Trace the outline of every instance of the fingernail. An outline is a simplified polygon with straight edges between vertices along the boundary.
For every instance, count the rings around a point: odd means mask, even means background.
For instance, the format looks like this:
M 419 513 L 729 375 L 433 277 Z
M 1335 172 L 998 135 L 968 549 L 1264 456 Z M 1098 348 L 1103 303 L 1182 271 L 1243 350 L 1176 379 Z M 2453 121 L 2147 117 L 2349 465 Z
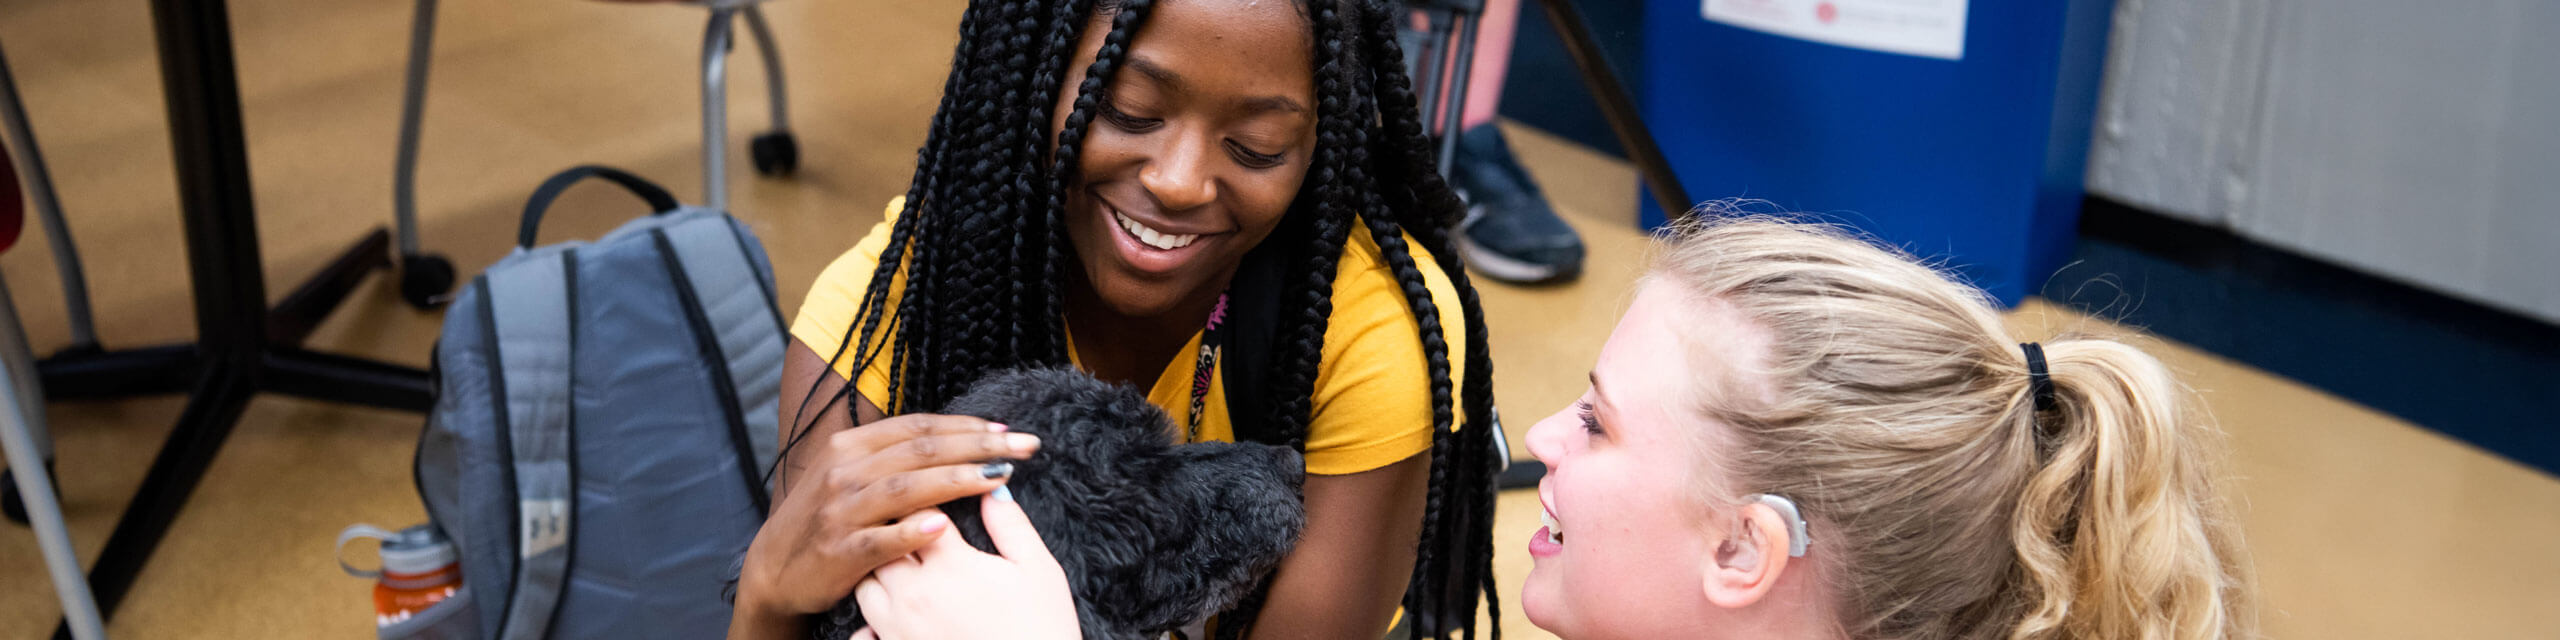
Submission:
M 948 518 L 937 514 L 918 517 L 917 527 L 920 532 L 928 534 L 940 532 L 950 524 Z
M 1010 491 L 1009 486 L 1000 486 L 990 494 L 997 500 L 1010 503 L 1015 501 L 1014 494 Z
M 989 462 L 982 466 L 981 471 L 982 477 L 990 479 L 1005 477 L 1009 476 L 1013 471 L 1013 463 L 1006 461 Z
M 1009 426 L 1001 423 L 989 422 L 988 427 L 991 432 L 1003 432 L 1009 430 Z
M 1037 449 L 1040 444 L 1040 438 L 1034 434 L 1022 433 L 1012 433 L 1005 436 L 1009 447 L 1019 453 L 1028 453 Z

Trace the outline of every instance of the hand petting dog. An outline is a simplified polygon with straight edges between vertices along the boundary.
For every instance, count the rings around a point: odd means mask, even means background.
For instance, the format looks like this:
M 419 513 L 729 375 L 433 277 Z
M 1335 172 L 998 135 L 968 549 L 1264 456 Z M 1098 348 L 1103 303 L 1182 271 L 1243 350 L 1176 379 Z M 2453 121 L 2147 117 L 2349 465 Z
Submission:
M 952 530 L 950 517 L 931 508 L 947 501 L 980 495 L 1002 485 L 1008 465 L 986 461 L 1027 458 L 1040 446 L 1038 437 L 1004 432 L 1003 426 L 977 417 L 918 414 L 894 417 L 833 434 L 818 448 L 804 483 L 783 494 L 763 528 L 789 535 L 758 535 L 745 555 L 737 606 L 743 610 L 794 616 L 823 612 L 851 592 L 856 581 L 882 564 L 905 556 Z
M 832 611 L 816 619 L 811 635 L 819 640 L 866 637 L 888 640 L 951 637 L 1082 637 L 1097 640 L 1141 640 L 1196 626 L 1246 598 L 1294 547 L 1304 524 L 1302 458 L 1288 447 L 1228 442 L 1181 443 L 1170 419 L 1139 392 L 1066 369 L 1036 369 L 991 375 L 942 410 L 952 416 L 977 416 L 1041 438 L 1039 453 L 1014 464 L 1003 497 L 970 497 L 945 503 L 938 509 L 951 525 L 910 559 L 890 559 Z
M 981 510 L 985 530 L 1003 556 L 979 551 L 958 534 L 946 532 L 911 557 L 888 562 L 856 586 L 853 594 L 872 626 L 851 636 L 856 640 L 900 640 L 953 637 L 1033 640 L 1081 638 L 1073 597 L 1064 572 L 1009 491 L 1001 490 L 983 499 Z

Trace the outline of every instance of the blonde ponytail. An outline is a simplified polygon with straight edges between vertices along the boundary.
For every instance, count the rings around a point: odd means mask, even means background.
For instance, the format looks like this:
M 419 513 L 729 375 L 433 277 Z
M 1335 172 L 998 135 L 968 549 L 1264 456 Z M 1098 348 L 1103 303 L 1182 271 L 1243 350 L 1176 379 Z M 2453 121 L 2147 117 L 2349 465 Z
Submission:
M 1710 215 L 1672 231 L 1647 283 L 1726 303 L 1763 328 L 1772 341 L 1755 377 L 1765 386 L 1760 401 L 1697 407 L 1737 431 L 1740 454 L 1705 462 L 1731 492 L 1780 494 L 1798 502 L 1818 533 L 1817 558 L 1837 598 L 1841 626 L 1852 638 L 1971 639 L 2220 639 L 2255 635 L 2243 548 L 2218 491 L 2214 431 L 2187 406 L 2186 393 L 2159 361 L 2126 344 L 2090 337 L 2043 344 L 2051 395 L 2040 411 L 2026 356 L 1985 295 L 1899 253 L 1870 244 L 1833 227 L 1758 216 Z
M 2024 580 L 2021 586 L 2035 606 L 2011 638 L 2223 638 L 2250 628 L 2245 600 L 2246 570 L 2236 526 L 2223 511 L 2210 446 L 2218 442 L 2182 399 L 2188 396 L 2161 362 L 2130 345 L 2105 339 L 2071 339 L 2045 345 L 2055 405 L 2032 420 L 2046 460 L 2028 480 L 2017 506 L 2012 535 Z

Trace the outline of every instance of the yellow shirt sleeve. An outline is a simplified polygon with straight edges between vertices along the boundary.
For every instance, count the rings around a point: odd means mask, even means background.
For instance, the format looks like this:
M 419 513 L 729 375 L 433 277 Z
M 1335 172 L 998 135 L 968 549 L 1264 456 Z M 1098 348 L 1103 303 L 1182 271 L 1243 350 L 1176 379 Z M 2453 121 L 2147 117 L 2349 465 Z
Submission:
M 873 331 L 873 348 L 885 355 L 873 359 L 857 379 L 853 370 L 861 356 L 848 341 L 858 319 L 862 300 L 887 244 L 893 222 L 904 207 L 904 197 L 891 199 L 882 218 L 855 246 L 830 263 L 813 284 L 791 327 L 792 336 L 829 361 L 829 368 L 838 375 L 855 382 L 857 392 L 874 405 L 886 409 L 889 396 L 887 382 L 890 365 L 885 346 L 888 334 L 885 323 Z M 892 282 L 884 309 L 896 309 L 905 285 L 903 276 Z
M 1430 375 L 1417 318 L 1373 238 L 1364 227 L 1355 227 L 1338 264 L 1332 313 L 1323 348 L 1323 364 L 1316 379 L 1306 455 L 1306 472 L 1321 475 L 1344 475 L 1377 469 L 1430 449 L 1432 417 Z M 1459 413 L 1456 401 L 1466 364 L 1466 331 L 1458 295 L 1446 274 L 1436 267 L 1433 256 L 1407 235 L 1406 241 L 1438 312 L 1449 355 L 1453 414 Z

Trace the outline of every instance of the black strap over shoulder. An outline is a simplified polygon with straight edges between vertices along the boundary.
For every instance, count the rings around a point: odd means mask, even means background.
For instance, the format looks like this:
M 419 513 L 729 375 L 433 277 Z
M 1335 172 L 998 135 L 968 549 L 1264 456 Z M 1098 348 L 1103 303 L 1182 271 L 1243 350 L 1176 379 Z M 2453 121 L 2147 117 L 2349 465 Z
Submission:
M 520 247 L 531 248 L 536 242 L 541 218 L 553 201 L 570 186 L 588 177 L 601 177 L 622 186 L 645 201 L 653 213 L 662 214 L 678 209 L 681 204 L 665 189 L 645 179 L 615 168 L 599 165 L 582 165 L 564 171 L 549 178 L 537 188 L 526 204 L 521 221 L 518 240 Z
M 1303 233 L 1292 233 L 1284 226 L 1246 255 L 1229 286 L 1229 308 L 1224 331 L 1220 380 L 1225 390 L 1228 415 L 1236 441 L 1296 447 L 1303 453 L 1303 442 L 1295 442 L 1272 423 L 1272 372 L 1278 320 L 1281 316 L 1285 274 L 1303 241 Z

